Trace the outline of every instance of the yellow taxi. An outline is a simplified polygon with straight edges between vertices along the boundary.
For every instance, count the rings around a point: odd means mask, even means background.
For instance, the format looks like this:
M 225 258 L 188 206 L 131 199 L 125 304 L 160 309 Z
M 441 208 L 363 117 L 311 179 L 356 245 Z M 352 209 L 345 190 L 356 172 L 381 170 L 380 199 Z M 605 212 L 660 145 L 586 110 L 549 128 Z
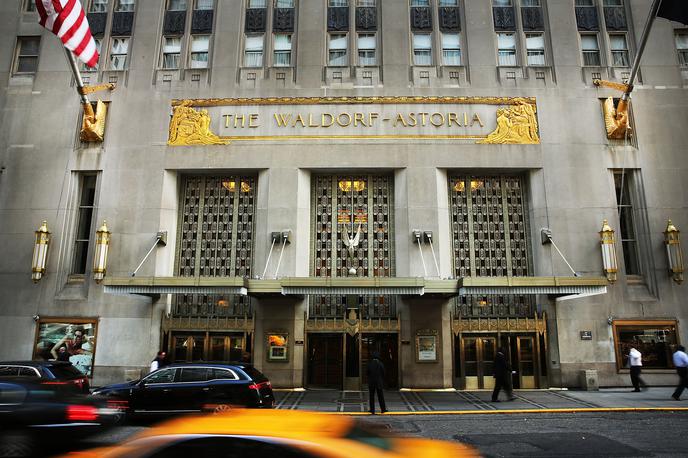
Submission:
M 197 458 L 205 457 L 220 458 L 364 458 L 421 457 L 425 458 L 474 457 L 480 456 L 473 448 L 457 443 L 417 438 L 404 438 L 380 434 L 351 417 L 319 413 L 283 410 L 235 410 L 214 415 L 179 418 L 148 429 L 122 444 L 116 446 L 75 452 L 65 455 L 74 458 L 98 457 Z

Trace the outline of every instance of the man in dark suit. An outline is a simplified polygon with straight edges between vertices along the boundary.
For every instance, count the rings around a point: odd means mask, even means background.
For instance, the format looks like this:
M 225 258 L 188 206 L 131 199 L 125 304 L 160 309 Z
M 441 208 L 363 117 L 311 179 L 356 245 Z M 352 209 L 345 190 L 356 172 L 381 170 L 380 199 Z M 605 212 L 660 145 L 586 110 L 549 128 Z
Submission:
M 370 412 L 371 414 L 375 414 L 375 394 L 377 391 L 378 400 L 380 405 L 380 409 L 383 414 L 387 411 L 384 398 L 383 390 L 385 374 L 385 369 L 378 352 L 372 352 L 372 359 L 368 361 L 367 370 L 368 386 L 369 390 Z
M 499 402 L 498 396 L 501 389 L 504 388 L 509 401 L 511 401 L 515 399 L 512 392 L 511 377 L 511 369 L 508 361 L 502 348 L 497 351 L 494 361 L 494 367 L 493 367 L 495 382 L 494 390 L 492 394 L 492 402 Z

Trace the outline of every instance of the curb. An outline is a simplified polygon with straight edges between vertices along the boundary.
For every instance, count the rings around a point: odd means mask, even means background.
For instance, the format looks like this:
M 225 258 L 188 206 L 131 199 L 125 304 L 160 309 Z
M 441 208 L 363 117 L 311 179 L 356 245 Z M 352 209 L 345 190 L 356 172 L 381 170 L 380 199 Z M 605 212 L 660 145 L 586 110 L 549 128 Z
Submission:
M 671 411 L 682 412 L 688 412 L 688 407 L 646 407 L 642 408 L 622 407 L 617 408 L 574 408 L 552 409 L 490 410 L 469 410 L 447 411 L 422 411 L 394 412 L 388 411 L 384 414 L 377 414 L 373 415 L 368 412 L 327 412 L 339 415 L 362 416 L 391 416 L 432 415 L 498 415 L 505 414 L 510 415 L 517 414 L 556 413 L 621 412 L 667 412 Z

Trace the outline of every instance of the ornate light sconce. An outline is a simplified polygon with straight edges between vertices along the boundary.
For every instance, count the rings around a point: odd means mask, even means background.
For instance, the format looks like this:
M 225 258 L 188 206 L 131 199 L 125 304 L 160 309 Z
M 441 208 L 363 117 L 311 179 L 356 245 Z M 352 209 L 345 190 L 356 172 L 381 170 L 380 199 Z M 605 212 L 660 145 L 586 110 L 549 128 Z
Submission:
M 47 227 L 47 221 L 43 221 L 43 223 L 35 233 L 35 241 L 32 260 L 32 279 L 34 283 L 37 283 L 42 277 L 46 270 L 47 257 L 50 239 L 51 234 Z
M 680 232 L 673 224 L 671 220 L 668 220 L 667 227 L 664 233 L 664 240 L 667 251 L 669 272 L 675 282 L 681 284 L 683 280 L 683 272 L 684 268 L 680 240 Z
M 106 226 L 106 221 L 104 221 L 101 227 L 96 232 L 95 251 L 94 255 L 93 272 L 94 279 L 98 284 L 102 281 L 106 273 L 108 251 L 111 233 Z
M 603 269 L 607 278 L 610 283 L 614 283 L 617 278 L 618 265 L 617 260 L 615 243 L 614 230 L 609 225 L 607 219 L 603 220 L 603 225 L 601 231 L 599 232 L 601 240 L 600 240 L 603 264 Z

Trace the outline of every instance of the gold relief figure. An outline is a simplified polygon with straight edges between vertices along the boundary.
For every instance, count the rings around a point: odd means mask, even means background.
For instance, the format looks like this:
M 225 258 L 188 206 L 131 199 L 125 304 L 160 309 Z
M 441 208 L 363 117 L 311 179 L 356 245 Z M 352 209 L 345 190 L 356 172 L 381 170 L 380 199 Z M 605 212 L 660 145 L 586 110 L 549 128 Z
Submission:
M 184 101 L 176 106 L 170 123 L 168 145 L 180 146 L 197 145 L 221 145 L 228 144 L 229 140 L 223 140 L 212 132 L 210 128 L 210 116 L 207 110 L 197 110 L 191 107 L 192 101 Z
M 614 101 L 612 97 L 610 97 L 605 100 L 603 108 L 605 124 L 608 139 L 624 139 L 627 133 L 632 132 L 628 123 L 628 114 L 627 103 L 620 100 L 618 110 L 614 105 Z
M 104 138 L 105 122 L 107 114 L 107 105 L 100 100 L 97 101 L 95 114 L 90 103 L 84 104 L 84 113 L 82 121 L 82 127 L 80 133 L 80 140 L 86 142 L 103 142 Z
M 535 106 L 528 101 L 523 99 L 515 99 L 516 104 L 508 108 L 504 107 L 497 110 L 497 128 L 483 140 L 476 142 L 484 144 L 537 144 L 540 142 L 538 133 L 537 120 L 535 113 Z

